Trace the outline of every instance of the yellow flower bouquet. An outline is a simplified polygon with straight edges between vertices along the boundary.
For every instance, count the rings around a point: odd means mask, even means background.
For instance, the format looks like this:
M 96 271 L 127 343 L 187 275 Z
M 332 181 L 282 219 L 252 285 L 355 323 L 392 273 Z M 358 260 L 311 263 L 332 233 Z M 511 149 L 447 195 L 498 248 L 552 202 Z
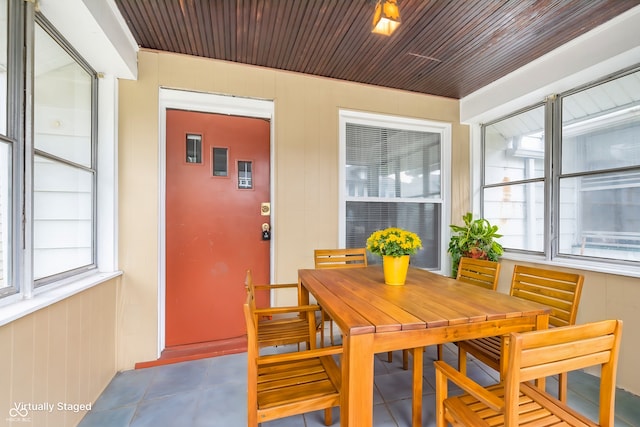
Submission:
M 405 255 L 411 255 L 416 253 L 423 246 L 418 234 L 398 228 L 392 227 L 382 230 L 378 230 L 371 234 L 367 240 L 367 249 L 372 253 L 384 256 L 388 256 L 399 257 Z

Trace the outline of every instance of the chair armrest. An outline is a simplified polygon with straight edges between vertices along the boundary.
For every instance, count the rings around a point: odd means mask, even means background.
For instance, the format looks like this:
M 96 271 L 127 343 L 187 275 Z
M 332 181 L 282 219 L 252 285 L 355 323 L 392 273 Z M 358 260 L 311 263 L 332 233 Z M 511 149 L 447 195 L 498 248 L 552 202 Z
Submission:
M 265 365 L 284 362 L 296 361 L 325 356 L 329 356 L 343 353 L 343 346 L 332 346 L 330 347 L 326 347 L 314 349 L 295 352 L 261 356 L 258 359 L 258 365 Z
M 434 365 L 437 370 L 467 393 L 473 396 L 492 409 L 496 411 L 502 411 L 504 407 L 504 401 L 488 391 L 484 388 L 460 372 L 456 370 L 449 365 L 442 361 L 435 361 Z
M 319 311 L 320 307 L 317 305 L 304 305 L 300 306 L 276 307 L 263 308 L 255 309 L 254 312 L 255 315 L 263 316 L 275 314 L 300 313 Z

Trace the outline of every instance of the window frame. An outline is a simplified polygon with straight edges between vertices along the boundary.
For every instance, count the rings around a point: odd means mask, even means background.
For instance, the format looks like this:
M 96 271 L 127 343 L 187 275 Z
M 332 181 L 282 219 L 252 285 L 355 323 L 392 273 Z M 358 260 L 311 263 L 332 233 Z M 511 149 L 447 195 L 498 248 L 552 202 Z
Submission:
M 505 258 L 561 265 L 591 270 L 636 275 L 640 274 L 640 262 L 631 260 L 602 258 L 560 253 L 559 248 L 560 198 L 560 179 L 565 178 L 593 175 L 608 172 L 622 172 L 626 170 L 640 170 L 640 166 L 567 173 L 562 173 L 562 101 L 570 96 L 607 83 L 627 75 L 640 72 L 640 65 L 634 65 L 596 80 L 547 97 L 542 102 L 538 102 L 485 123 L 480 124 L 479 171 L 479 213 L 485 215 L 484 189 L 499 186 L 499 184 L 487 185 L 485 181 L 486 160 L 485 155 L 486 141 L 486 127 L 544 105 L 544 143 L 545 149 L 544 170 L 544 207 L 543 252 L 516 249 L 505 247 Z
M 440 240 L 438 257 L 440 261 L 438 270 L 429 270 L 441 274 L 447 274 L 450 269 L 450 260 L 447 254 L 448 241 L 450 236 L 451 198 L 451 163 L 452 127 L 451 123 L 382 114 L 340 109 L 338 113 L 339 125 L 339 159 L 338 194 L 339 198 L 338 211 L 338 242 L 340 247 L 345 247 L 346 241 L 346 206 L 348 201 L 365 202 L 377 201 L 402 203 L 408 200 L 415 203 L 441 204 Z M 346 193 L 346 132 L 347 124 L 359 124 L 368 126 L 436 133 L 441 135 L 441 197 L 423 197 L 407 199 L 402 198 L 386 199 L 375 197 L 349 197 Z

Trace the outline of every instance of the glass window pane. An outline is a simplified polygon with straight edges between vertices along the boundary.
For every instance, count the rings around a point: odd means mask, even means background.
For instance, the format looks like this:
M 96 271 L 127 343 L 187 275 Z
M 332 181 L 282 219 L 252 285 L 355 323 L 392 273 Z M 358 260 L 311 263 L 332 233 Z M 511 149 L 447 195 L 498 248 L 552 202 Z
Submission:
M 33 162 L 34 177 L 33 190 L 33 259 L 34 279 L 38 280 L 94 264 L 94 230 L 95 176 L 92 155 L 93 144 L 92 119 L 93 110 L 92 87 L 95 77 L 88 72 L 49 35 L 39 24 L 35 26 L 34 52 L 34 144 L 36 151 Z
M 253 188 L 252 175 L 252 162 L 248 161 L 238 161 L 238 189 L 249 189 Z
M 484 216 L 490 223 L 499 227 L 499 233 L 504 235 L 499 241 L 504 248 L 542 252 L 544 247 L 544 186 L 542 182 L 517 184 L 484 189 Z
M 424 247 L 411 257 L 411 266 L 430 269 L 438 269 L 440 265 L 440 256 L 441 205 L 428 203 L 376 202 L 367 202 L 347 201 L 346 206 L 346 247 L 365 247 L 367 238 L 375 231 L 389 227 L 399 227 L 417 233 L 422 241 Z M 381 257 L 368 253 L 368 262 L 372 264 L 381 263 Z
M 34 200 L 33 204 L 34 278 L 38 279 L 93 264 L 93 253 L 92 246 L 93 236 L 92 229 L 93 215 L 92 208 L 94 176 L 92 172 L 84 170 L 36 155 L 34 162 Z
M 0 134 L 6 135 L 7 133 L 6 125 L 7 121 L 7 104 L 8 100 L 7 95 L 7 70 L 9 69 L 8 58 L 8 46 L 9 42 L 8 37 L 8 4 L 7 0 L 0 0 Z
M 544 106 L 536 108 L 488 125 L 484 129 L 484 162 L 485 172 L 484 179 L 486 185 L 540 178 L 544 177 Z
M 613 174 L 601 174 L 561 179 L 560 197 L 561 205 L 560 209 L 559 248 L 560 253 L 602 258 L 640 261 L 640 171 Z
M 186 139 L 186 163 L 202 163 L 202 135 L 197 135 L 187 134 Z
M 562 173 L 567 174 L 610 169 L 640 165 L 640 71 L 563 98 L 562 103 L 563 124 L 562 133 Z
M 346 181 L 346 193 L 348 197 L 416 198 L 441 198 L 441 148 L 440 133 L 434 133 L 384 128 L 348 123 L 346 127 L 347 136 Z
M 228 148 L 213 147 L 213 176 L 228 176 Z
M 12 165 L 11 144 L 0 142 L 0 293 L 5 289 L 12 286 L 11 273 L 12 260 L 11 255 L 13 251 L 11 227 L 12 219 Z
M 92 76 L 88 73 L 40 27 L 36 26 L 35 34 L 34 123 L 35 130 L 34 143 L 36 149 L 88 167 L 92 166 Z

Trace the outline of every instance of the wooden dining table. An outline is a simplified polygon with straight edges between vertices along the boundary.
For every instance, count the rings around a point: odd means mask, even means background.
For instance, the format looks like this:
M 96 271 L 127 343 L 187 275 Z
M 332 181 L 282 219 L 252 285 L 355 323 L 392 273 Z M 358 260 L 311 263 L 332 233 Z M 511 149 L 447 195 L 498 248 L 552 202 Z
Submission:
M 418 268 L 410 268 L 404 286 L 385 286 L 382 267 L 378 265 L 364 268 L 342 269 L 299 269 L 300 298 L 302 304 L 308 304 L 310 293 L 339 327 L 343 335 L 341 417 L 341 426 L 367 427 L 372 425 L 373 414 L 374 354 L 388 351 L 409 349 L 413 356 L 412 423 L 414 427 L 422 426 L 422 404 L 423 350 L 425 346 L 483 337 L 507 334 L 511 332 L 547 328 L 550 309 L 546 306 L 482 288 Z

